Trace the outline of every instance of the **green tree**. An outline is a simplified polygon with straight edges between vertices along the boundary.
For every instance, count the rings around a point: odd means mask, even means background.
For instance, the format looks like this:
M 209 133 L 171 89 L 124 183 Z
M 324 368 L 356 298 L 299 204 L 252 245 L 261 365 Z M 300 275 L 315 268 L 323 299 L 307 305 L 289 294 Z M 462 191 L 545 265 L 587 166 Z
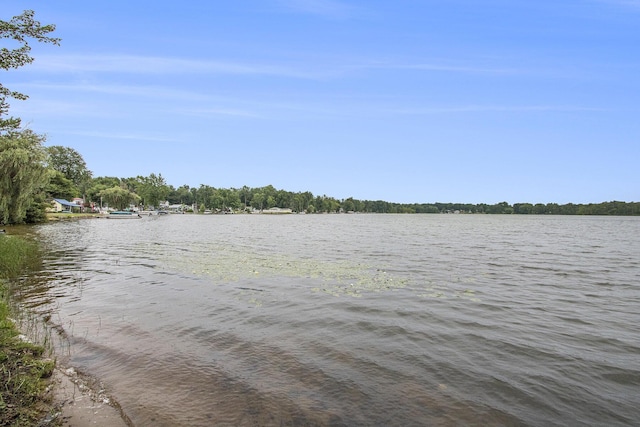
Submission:
M 352 197 L 350 197 L 342 202 L 341 206 L 343 211 L 347 212 L 351 211 L 355 211 L 355 206 L 354 201 Z
M 167 196 L 167 200 L 172 204 L 178 204 L 180 203 L 189 205 L 194 202 L 194 197 L 190 190 L 192 189 L 187 185 L 183 185 L 174 190 L 171 190 Z
M 578 205 L 574 205 L 573 203 L 568 203 L 570 204 L 563 205 L 562 208 L 562 214 L 569 215 L 573 215 L 577 214 L 578 210 Z
M 78 196 L 78 190 L 71 180 L 67 179 L 61 172 L 55 170 L 50 172 L 50 178 L 45 190 L 46 194 L 53 198 L 60 198 L 70 200 Z
M 300 193 L 297 193 L 293 195 L 291 202 L 293 211 L 300 212 L 306 211 L 305 210 L 306 206 L 304 198 Z
M 170 189 L 162 175 L 152 173 L 147 177 L 138 177 L 140 182 L 137 192 L 143 198 L 143 202 L 148 206 L 153 206 L 157 209 L 160 202 L 165 201 L 170 191 Z
M 217 189 L 216 193 L 222 201 L 222 209 L 225 210 L 230 209 L 234 210 L 239 209 L 242 204 L 240 197 L 238 192 L 232 189 Z
M 39 42 L 59 45 L 60 39 L 51 37 L 47 35 L 55 30 L 55 25 L 43 25 L 34 19 L 34 12 L 31 10 L 26 10 L 21 15 L 15 16 L 9 21 L 0 20 L 0 38 L 5 39 L 11 39 L 17 43 L 18 47 L 11 49 L 3 47 L 0 51 L 0 68 L 6 70 L 18 68 L 33 62 L 34 58 L 30 56 L 31 48 L 28 41 L 32 39 Z M 6 119 L 1 116 L 8 115 L 9 107 L 8 98 L 23 100 L 28 99 L 27 95 L 11 90 L 0 84 L 0 132 L 6 132 L 19 129 L 21 119 L 12 117 Z
M 203 187 L 202 183 L 200 187 L 200 188 L 193 187 L 190 189 L 191 197 L 191 202 L 189 203 L 185 202 L 187 201 L 180 202 L 186 205 L 192 205 L 200 203 L 202 203 L 201 200 L 206 200 L 206 196 L 205 195 L 204 199 L 200 193 L 200 191 Z
M 126 189 L 119 186 L 115 186 L 101 191 L 99 195 L 103 201 L 107 203 L 109 207 L 119 209 L 119 210 L 127 208 L 131 204 L 136 204 L 140 201 L 140 197 L 136 194 Z
M 268 185 L 266 186 L 261 188 L 260 191 L 264 194 L 266 203 L 265 208 L 270 208 L 276 206 L 276 195 L 277 191 L 272 185 Z M 271 206 L 266 206 L 269 204 L 268 200 L 271 196 L 272 202 Z
M 313 193 L 306 191 L 308 192 L 300 192 L 292 194 L 291 201 L 291 207 L 294 211 L 299 212 L 309 212 L 309 207 L 313 200 Z
M 0 136 L 0 221 L 4 223 L 21 223 L 25 221 L 27 210 L 38 202 L 38 198 L 49 180 L 50 175 L 45 163 L 46 159 L 46 153 L 42 145 L 44 137 L 36 134 L 30 130 L 8 132 Z M 32 213 L 32 217 L 38 217 Z
M 489 206 L 487 212 L 487 213 L 496 214 L 510 214 L 514 213 L 513 207 L 511 206 L 506 202 L 501 202 L 494 205 Z
M 558 204 L 556 203 L 547 203 L 546 208 L 546 213 L 556 215 L 560 213 L 560 209 Z
M 546 205 L 545 205 L 541 203 L 538 203 L 533 206 L 532 211 L 533 214 L 541 215 L 546 213 Z
M 189 205 L 196 204 L 199 212 L 200 207 L 204 207 L 206 211 L 208 209 L 212 209 L 213 197 L 216 191 L 213 187 L 207 185 L 201 184 L 199 188 L 192 188 L 191 191 L 193 196 L 191 201 Z
M 293 194 L 290 192 L 283 190 L 277 190 L 275 197 L 276 202 L 275 206 L 282 208 L 294 208 L 292 202 L 292 198 Z
M 240 195 L 240 191 L 233 189 L 231 189 L 225 196 L 225 201 L 226 207 L 230 208 L 233 210 L 237 210 L 242 208 L 243 206 Z
M 86 193 L 86 201 L 88 201 L 96 203 L 100 206 L 101 199 L 99 194 L 104 190 L 116 186 L 120 186 L 120 179 L 115 177 L 99 177 L 91 179 L 87 184 Z
M 209 206 L 213 209 L 219 210 L 223 210 L 225 206 L 224 198 L 223 196 L 219 191 L 214 189 L 213 193 L 211 195 L 207 200 L 207 206 Z
M 239 195 L 244 204 L 244 209 L 246 210 L 250 203 L 252 193 L 250 188 L 249 187 L 245 185 L 239 191 Z
M 316 196 L 314 203 L 315 211 L 318 212 L 325 212 L 328 210 L 326 210 L 324 201 L 326 197 L 327 196 Z
M 332 213 L 336 213 L 340 211 L 341 206 L 339 201 L 333 198 L 329 197 L 330 198 L 325 198 L 324 203 L 325 208 L 326 212 Z
M 61 146 L 51 146 L 46 148 L 49 155 L 49 167 L 61 173 L 76 186 L 80 188 L 83 184 L 91 179 L 92 173 L 87 167 L 86 163 L 81 154 L 73 148 Z
M 137 193 L 141 184 L 141 182 L 138 177 L 131 177 L 127 178 L 121 178 L 120 181 L 120 186 L 124 188 L 133 193 Z
M 251 206 L 255 209 L 259 210 L 263 210 L 264 207 L 266 203 L 266 198 L 265 194 L 261 191 L 256 191 L 258 192 L 255 192 L 251 201 Z
M 514 212 L 518 214 L 530 214 L 533 212 L 534 206 L 530 203 L 517 203 L 513 206 L 514 208 Z

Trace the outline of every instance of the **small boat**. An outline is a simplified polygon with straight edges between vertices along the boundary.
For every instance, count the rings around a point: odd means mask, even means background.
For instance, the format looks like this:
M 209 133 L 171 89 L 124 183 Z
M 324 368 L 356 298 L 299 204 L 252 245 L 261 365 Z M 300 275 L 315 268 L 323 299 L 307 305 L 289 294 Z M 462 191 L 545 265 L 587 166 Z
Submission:
M 114 211 L 109 213 L 106 217 L 106 218 L 113 219 L 138 219 L 142 218 L 137 212 L 127 211 Z

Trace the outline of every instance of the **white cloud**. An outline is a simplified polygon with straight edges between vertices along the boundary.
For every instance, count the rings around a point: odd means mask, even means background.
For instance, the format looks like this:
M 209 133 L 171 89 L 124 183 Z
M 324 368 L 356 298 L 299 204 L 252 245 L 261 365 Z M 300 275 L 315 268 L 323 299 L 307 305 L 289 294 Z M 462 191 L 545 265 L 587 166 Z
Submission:
M 41 116 L 46 117 L 87 117 L 104 118 L 106 114 L 105 110 L 96 108 L 95 106 L 88 102 L 61 101 L 57 99 L 50 100 L 50 99 L 32 97 L 27 101 L 19 103 L 16 102 L 11 105 L 11 113 L 28 119 Z
M 327 71 L 322 69 L 293 65 L 280 65 L 254 64 L 226 61 L 218 61 L 164 57 L 125 55 L 116 54 L 110 55 L 52 55 L 39 57 L 37 62 L 30 66 L 29 71 L 34 71 L 60 73 L 96 73 L 160 74 L 218 74 L 241 75 L 260 75 L 309 79 L 322 78 L 326 77 Z
M 124 85 L 104 84 L 72 83 L 67 84 L 49 83 L 27 83 L 22 86 L 28 89 L 35 89 L 53 91 L 58 91 L 66 93 L 78 92 L 83 93 L 100 93 L 110 95 L 121 95 L 132 96 L 140 98 L 164 98 L 179 99 L 191 101 L 210 98 L 198 92 L 180 90 L 159 86 Z
M 237 97 L 208 96 L 201 93 L 177 90 L 170 88 L 155 86 L 112 85 L 76 84 L 26 84 L 27 88 L 65 93 L 67 98 L 72 94 L 78 94 L 76 101 L 60 102 L 58 96 L 54 97 L 55 101 L 49 100 L 41 95 L 25 103 L 15 104 L 24 107 L 14 109 L 21 114 L 43 114 L 60 116 L 109 117 L 119 117 L 128 115 L 131 109 L 143 108 L 147 111 L 152 111 L 191 116 L 205 117 L 220 116 L 244 118 L 258 118 L 264 116 L 246 108 L 236 106 L 244 102 Z M 116 96 L 117 101 L 110 101 L 106 98 L 101 98 L 100 94 Z M 206 106 L 201 108 L 188 108 L 195 103 Z M 262 110 L 272 108 L 271 106 L 263 106 Z M 164 102 L 157 102 L 160 98 Z
M 49 73 L 82 74 L 100 73 L 111 74 L 115 73 L 148 75 L 185 74 L 219 74 L 249 76 L 253 75 L 314 80 L 322 80 L 339 78 L 356 72 L 385 69 L 464 73 L 512 73 L 520 71 L 514 68 L 483 66 L 474 64 L 450 65 L 446 61 L 409 63 L 401 61 L 355 60 L 348 61 L 343 58 L 303 58 L 283 64 L 256 64 L 227 61 L 218 61 L 164 57 L 123 55 L 115 54 L 111 55 L 86 55 L 42 56 L 29 70 Z

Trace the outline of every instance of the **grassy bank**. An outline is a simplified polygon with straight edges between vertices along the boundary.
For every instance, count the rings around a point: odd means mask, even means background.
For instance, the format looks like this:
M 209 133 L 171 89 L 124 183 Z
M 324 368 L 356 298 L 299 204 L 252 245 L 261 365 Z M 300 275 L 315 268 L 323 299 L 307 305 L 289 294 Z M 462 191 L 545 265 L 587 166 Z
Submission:
M 51 402 L 47 388 L 49 384 L 48 378 L 52 375 L 56 361 L 46 358 L 44 346 L 30 343 L 20 332 L 12 319 L 13 315 L 9 301 L 9 281 L 23 273 L 38 262 L 38 249 L 36 243 L 14 236 L 0 235 L 0 426 L 29 426 L 42 425 L 42 421 L 51 410 Z
M 48 221 L 58 221 L 73 220 L 91 218 L 96 218 L 102 216 L 98 213 L 46 213 L 46 217 Z

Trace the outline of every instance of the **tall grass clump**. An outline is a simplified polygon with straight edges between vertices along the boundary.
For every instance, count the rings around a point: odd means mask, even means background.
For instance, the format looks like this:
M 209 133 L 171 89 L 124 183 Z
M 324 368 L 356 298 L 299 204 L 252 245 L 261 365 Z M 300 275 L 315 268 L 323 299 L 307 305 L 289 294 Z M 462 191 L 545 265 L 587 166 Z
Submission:
M 14 236 L 0 235 L 0 280 L 16 278 L 38 262 L 38 247 L 35 242 Z
M 51 402 L 46 392 L 48 384 L 47 379 L 52 375 L 56 362 L 45 357 L 45 348 L 30 342 L 18 329 L 12 318 L 8 282 L 24 273 L 38 262 L 38 248 L 35 242 L 12 236 L 0 235 L 0 426 L 9 426 L 16 427 L 42 425 L 43 417 L 51 411 Z

